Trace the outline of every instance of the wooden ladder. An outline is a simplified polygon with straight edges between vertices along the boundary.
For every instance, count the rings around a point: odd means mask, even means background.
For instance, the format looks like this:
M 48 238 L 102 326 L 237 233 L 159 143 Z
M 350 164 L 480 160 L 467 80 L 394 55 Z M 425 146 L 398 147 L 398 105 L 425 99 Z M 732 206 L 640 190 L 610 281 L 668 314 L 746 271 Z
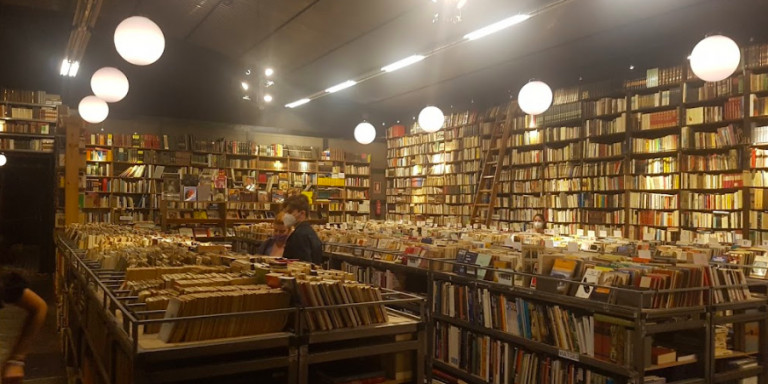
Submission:
M 500 122 L 501 116 L 499 116 L 494 123 L 491 135 L 491 143 L 490 148 L 486 153 L 485 158 L 483 162 L 481 174 L 474 200 L 471 217 L 471 224 L 478 224 L 490 226 L 497 198 L 499 179 L 503 165 L 503 160 L 506 155 L 510 129 L 508 129 L 509 123 L 509 118 Z M 506 115 L 511 118 L 512 114 L 512 104 L 511 102 Z

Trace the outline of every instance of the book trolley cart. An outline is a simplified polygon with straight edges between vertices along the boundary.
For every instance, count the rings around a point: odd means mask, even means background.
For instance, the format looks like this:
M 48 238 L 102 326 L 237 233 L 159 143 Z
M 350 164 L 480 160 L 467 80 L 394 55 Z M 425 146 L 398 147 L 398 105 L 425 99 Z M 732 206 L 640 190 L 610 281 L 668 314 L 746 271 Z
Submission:
M 265 372 L 272 373 L 272 379 L 290 384 L 311 382 L 310 367 L 314 364 L 360 357 L 404 353 L 423 355 L 427 349 L 423 315 L 426 311 L 424 299 L 414 295 L 382 289 L 383 301 L 312 308 L 294 307 L 283 309 L 165 319 L 151 318 L 165 311 L 142 311 L 143 304 L 119 289 L 123 282 L 124 272 L 100 269 L 98 264 L 83 259 L 84 251 L 75 248 L 63 234 L 57 234 L 57 268 L 58 317 L 66 363 L 70 368 L 81 367 L 77 375 L 82 383 L 225 382 L 242 379 L 243 375 L 251 375 L 248 382 L 269 382 L 269 376 L 258 376 Z M 232 317 L 276 316 L 287 316 L 291 325 L 285 331 L 258 335 L 180 343 L 165 343 L 155 338 L 143 337 L 143 327 L 152 324 Z M 386 304 L 390 319 L 388 323 L 310 333 L 303 324 L 306 312 L 378 304 Z M 423 382 L 424 367 L 414 365 L 410 377 L 396 382 Z M 397 309 L 406 305 L 421 311 L 408 313 Z
M 768 383 L 768 364 L 765 360 L 768 355 L 768 300 L 762 293 L 766 288 L 766 281 L 749 279 L 747 285 L 753 297 L 746 301 L 714 303 L 712 299 L 714 291 L 744 287 L 746 284 L 737 285 L 679 289 L 653 290 L 640 290 L 612 287 L 607 302 L 596 301 L 558 293 L 556 287 L 560 285 L 599 287 L 594 284 L 565 280 L 544 276 L 461 263 L 445 259 L 431 259 L 346 244 L 326 244 L 326 256 L 332 263 L 345 262 L 350 264 L 418 276 L 427 282 L 429 352 L 425 363 L 429 371 L 436 368 L 468 383 L 488 383 L 486 379 L 469 372 L 463 367 L 435 358 L 435 348 L 440 343 L 436 331 L 440 324 L 449 325 L 474 334 L 484 336 L 540 356 L 574 363 L 578 366 L 613 379 L 613 383 L 643 383 L 647 376 L 673 371 L 677 379 L 665 382 L 677 384 L 712 383 L 742 383 L 741 379 L 757 377 L 758 381 L 742 381 L 747 382 Z M 440 293 L 436 290 L 444 284 L 466 287 L 467 291 L 486 290 L 496 297 L 517 298 L 548 307 L 554 306 L 583 315 L 603 315 L 617 319 L 630 330 L 632 360 L 619 364 L 500 330 L 498 326 L 484 326 L 482 317 L 479 321 L 444 314 L 440 307 Z M 733 324 L 735 329 L 748 322 L 756 323 L 759 329 L 759 352 L 748 353 L 735 351 L 727 356 L 715 355 L 715 328 L 724 324 Z M 683 332 L 693 336 L 685 341 L 696 345 L 689 349 L 697 354 L 692 361 L 655 365 L 647 358 L 649 349 L 658 339 L 664 342 Z M 661 295 L 686 294 L 703 294 L 704 306 L 693 305 L 670 308 L 652 308 L 655 297 Z M 738 369 L 721 369 L 718 359 L 759 355 L 757 365 Z M 488 271 L 503 277 L 508 284 L 488 281 L 476 276 L 479 271 Z M 512 285 L 514 279 L 537 279 L 537 289 Z M 456 265 L 469 273 L 463 274 L 453 272 Z

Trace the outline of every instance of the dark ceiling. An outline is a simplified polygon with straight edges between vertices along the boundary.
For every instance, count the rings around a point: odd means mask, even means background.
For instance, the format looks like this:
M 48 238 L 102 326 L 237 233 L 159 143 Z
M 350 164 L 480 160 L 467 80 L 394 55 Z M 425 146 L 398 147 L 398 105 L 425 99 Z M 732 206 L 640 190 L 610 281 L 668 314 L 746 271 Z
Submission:
M 0 0 L 0 43 L 4 48 L 0 84 L 16 87 L 42 89 L 63 93 L 65 103 L 72 106 L 89 93 L 89 76 L 98 68 L 109 65 L 124 70 L 132 84 L 127 98 L 111 107 L 110 117 L 159 116 L 268 126 L 332 137 L 351 137 L 353 126 L 364 118 L 379 125 L 412 118 L 424 105 L 435 104 L 447 111 L 500 103 L 532 77 L 545 80 L 555 88 L 611 78 L 642 77 L 646 68 L 682 63 L 693 45 L 708 33 L 725 33 L 742 45 L 768 41 L 764 19 L 768 12 L 768 0 L 567 0 L 521 24 L 479 40 L 457 44 L 403 70 L 378 77 L 296 109 L 285 109 L 283 105 L 348 79 L 355 78 L 404 57 L 458 41 L 465 33 L 520 12 L 531 12 L 556 0 L 468 0 L 460 23 L 431 22 L 445 0 L 309 0 L 106 0 L 76 79 L 58 78 L 58 66 L 65 51 L 75 0 Z M 116 53 L 111 38 L 117 23 L 131 15 L 144 15 L 155 21 L 166 34 L 166 50 L 161 60 L 145 68 L 128 65 Z M 240 85 L 247 67 L 260 72 L 266 65 L 276 69 L 276 86 L 270 89 L 276 100 L 264 108 L 241 99 Z

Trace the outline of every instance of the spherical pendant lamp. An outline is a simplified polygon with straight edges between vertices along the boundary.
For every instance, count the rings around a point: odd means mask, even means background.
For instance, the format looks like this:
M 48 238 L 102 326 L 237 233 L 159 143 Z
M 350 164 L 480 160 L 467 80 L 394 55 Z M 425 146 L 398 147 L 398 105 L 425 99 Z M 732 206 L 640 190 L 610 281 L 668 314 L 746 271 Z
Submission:
M 95 96 L 109 103 L 117 102 L 121 100 L 127 95 L 129 88 L 129 83 L 127 78 L 121 71 L 116 68 L 110 67 L 103 67 L 95 72 L 91 79 L 91 87 Z
M 740 61 L 740 51 L 738 45 L 731 39 L 725 36 L 719 35 L 715 35 L 704 38 L 694 48 L 690 56 L 690 62 L 691 68 L 695 75 L 704 81 L 713 82 L 720 81 L 725 79 L 732 75 L 737 68 Z
M 114 38 L 115 47 L 122 58 L 132 64 L 142 66 L 152 64 L 160 58 L 164 50 L 165 44 L 164 36 L 160 28 L 152 21 L 146 17 L 136 16 L 132 16 L 122 21 L 117 27 L 115 31 Z
M 419 112 L 418 121 L 419 125 L 424 131 L 429 132 L 435 132 L 442 128 L 445 121 L 445 117 L 442 111 L 438 107 L 432 106 L 427 106 Z
M 550 106 L 553 100 L 553 94 L 551 88 L 546 83 L 539 81 L 531 81 L 521 88 L 518 95 L 518 103 L 521 109 L 526 113 L 530 115 L 538 115 L 546 111 Z
M 109 108 L 106 102 L 95 96 L 87 96 L 81 100 L 78 107 L 79 114 L 84 121 L 95 124 L 104 121 L 108 115 Z
M 371 124 L 367 122 L 360 122 L 355 128 L 354 132 L 354 136 L 357 142 L 361 144 L 367 145 L 374 141 L 376 136 L 376 132 L 375 127 Z
M 7 162 L 7 158 L 5 154 L 0 153 L 0 166 L 4 166 Z

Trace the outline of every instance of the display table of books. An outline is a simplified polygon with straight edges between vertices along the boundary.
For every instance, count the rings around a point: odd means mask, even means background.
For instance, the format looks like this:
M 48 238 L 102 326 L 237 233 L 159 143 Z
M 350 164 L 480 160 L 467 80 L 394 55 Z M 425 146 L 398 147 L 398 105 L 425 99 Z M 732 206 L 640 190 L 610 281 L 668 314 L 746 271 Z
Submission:
M 425 311 L 424 299 L 418 296 L 358 283 L 351 274 L 340 271 L 316 269 L 308 264 L 271 257 L 230 253 L 225 246 L 193 242 L 180 236 L 162 235 L 149 230 L 108 225 L 76 225 L 57 235 L 59 319 L 67 364 L 79 368 L 79 379 L 86 383 L 200 382 L 254 382 L 303 383 L 320 376 L 341 383 L 333 362 L 370 368 L 353 376 L 374 382 L 422 382 L 425 365 L 412 363 L 426 351 L 423 315 Z
M 768 248 L 706 242 L 667 244 L 594 236 L 567 236 L 444 228 L 418 228 L 404 224 L 368 224 L 363 230 L 328 228 L 320 230 L 328 259 L 366 283 L 400 289 L 413 287 L 412 280 L 427 282 L 415 290 L 428 296 L 430 312 L 432 383 L 688 383 L 768 383 L 768 300 L 764 294 Z

